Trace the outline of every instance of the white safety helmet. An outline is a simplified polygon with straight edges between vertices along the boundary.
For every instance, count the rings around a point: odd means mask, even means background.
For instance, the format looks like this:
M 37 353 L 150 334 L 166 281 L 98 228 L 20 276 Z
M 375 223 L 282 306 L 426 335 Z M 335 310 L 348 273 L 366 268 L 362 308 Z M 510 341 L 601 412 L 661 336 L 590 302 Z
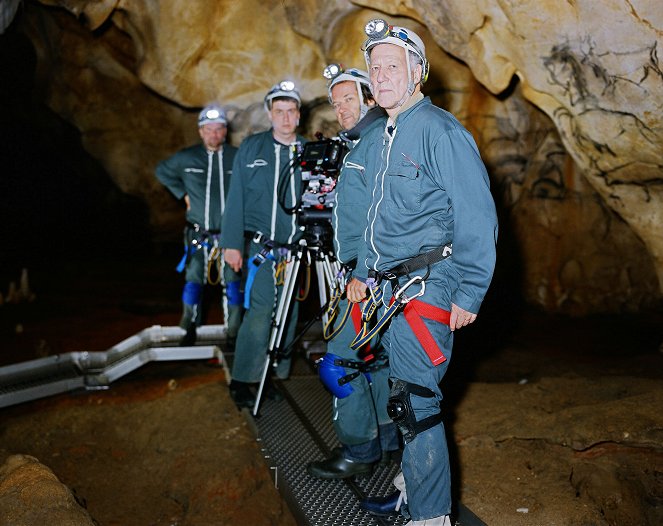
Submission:
M 333 63 L 328 65 L 323 72 L 323 76 L 327 79 L 328 97 L 330 104 L 333 104 L 332 97 L 332 88 L 339 83 L 349 81 L 355 83 L 360 103 L 360 121 L 365 115 L 369 109 L 364 100 L 364 96 L 362 90 L 362 85 L 366 87 L 371 94 L 371 86 L 369 77 L 367 72 L 356 68 L 352 68 L 345 70 L 342 64 Z
M 284 80 L 274 85 L 267 94 L 264 99 L 264 106 L 268 113 L 271 109 L 272 101 L 274 98 L 281 97 L 290 98 L 296 101 L 298 109 L 301 105 L 301 97 L 293 81 L 288 80 Z
M 375 45 L 388 43 L 396 45 L 405 49 L 408 73 L 408 92 L 411 96 L 415 87 L 411 77 L 411 73 L 409 53 L 410 51 L 416 54 L 422 61 L 422 70 L 421 85 L 427 80 L 429 71 L 429 63 L 426 57 L 425 50 L 425 46 L 421 38 L 413 31 L 400 26 L 392 26 L 382 19 L 372 19 L 365 25 L 365 32 L 368 38 L 362 46 L 367 66 L 370 70 L 370 51 Z
M 198 126 L 201 127 L 207 124 L 219 123 L 222 124 L 227 125 L 227 120 L 225 112 L 219 104 L 215 103 L 211 103 L 203 108 L 199 115 L 198 120 Z

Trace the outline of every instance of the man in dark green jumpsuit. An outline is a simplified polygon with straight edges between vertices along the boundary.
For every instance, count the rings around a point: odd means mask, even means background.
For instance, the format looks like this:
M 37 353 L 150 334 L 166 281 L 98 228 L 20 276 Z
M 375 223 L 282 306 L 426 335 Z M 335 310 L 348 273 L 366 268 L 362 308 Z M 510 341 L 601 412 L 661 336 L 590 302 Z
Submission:
M 182 297 L 183 313 L 180 324 L 187 332 L 181 343 L 185 345 L 194 345 L 196 336 L 196 328 L 201 322 L 202 291 L 208 280 L 216 281 L 220 276 L 210 277 L 208 270 L 211 256 L 221 262 L 218 242 L 233 163 L 237 149 L 225 143 L 227 132 L 227 121 L 223 109 L 217 104 L 210 104 L 199 113 L 198 126 L 202 143 L 184 149 L 158 164 L 155 175 L 177 199 L 184 199 L 186 205 L 185 254 L 179 269 L 185 271 L 185 283 Z M 227 326 L 227 341 L 232 344 L 236 337 L 241 319 L 242 301 L 240 291 L 240 275 L 225 264 L 222 271 L 226 289 L 223 297 L 224 319 Z
M 264 262 L 252 272 L 246 272 L 249 276 L 245 293 L 246 312 L 239 330 L 231 376 L 230 393 L 238 407 L 252 407 L 256 401 L 250 385 L 261 381 L 268 346 L 273 314 L 283 287 L 277 284 L 277 270 L 288 254 L 288 246 L 299 240 L 302 233 L 297 224 L 296 215 L 285 209 L 295 209 L 302 192 L 301 171 L 297 163 L 298 149 L 307 141 L 295 133 L 299 123 L 301 98 L 292 81 L 284 81 L 271 88 L 264 101 L 272 126 L 270 130 L 249 136 L 241 144 L 235 160 L 227 207 L 224 215 L 221 242 L 226 263 L 238 273 L 243 265 L 253 264 L 255 256 L 264 250 Z M 297 316 L 297 304 L 294 300 L 285 335 L 285 344 L 293 339 Z M 283 359 L 278 362 L 276 373 L 282 379 L 289 375 L 290 359 Z

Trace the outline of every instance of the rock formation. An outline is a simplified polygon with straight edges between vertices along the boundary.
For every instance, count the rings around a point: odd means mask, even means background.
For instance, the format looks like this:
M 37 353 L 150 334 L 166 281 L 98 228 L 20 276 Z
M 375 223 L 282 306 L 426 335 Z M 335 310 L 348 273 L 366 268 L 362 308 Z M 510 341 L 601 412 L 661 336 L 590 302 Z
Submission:
M 0 468 L 0 523 L 9 525 L 42 526 L 45 520 L 50 524 L 62 526 L 93 526 L 95 523 L 86 510 L 79 505 L 70 489 L 60 482 L 50 469 L 31 456 L 17 454 L 8 457 Z
M 347 65 L 363 66 L 363 24 L 378 15 L 421 32 L 431 63 L 431 78 L 423 91 L 452 112 L 474 133 L 490 173 L 501 220 L 502 271 L 521 280 L 526 299 L 547 309 L 578 314 L 607 310 L 637 310 L 660 301 L 663 289 L 663 131 L 663 76 L 657 53 L 663 30 L 663 13 L 654 0 L 627 1 L 507 2 L 469 0 L 333 1 L 190 0 L 153 3 L 147 0 L 40 0 L 44 6 L 28 5 L 20 23 L 32 40 L 38 55 L 37 80 L 47 104 L 81 131 L 84 147 L 99 160 L 119 188 L 148 202 L 155 231 L 180 231 L 181 211 L 152 175 L 157 161 L 196 139 L 194 111 L 210 100 L 221 100 L 231 113 L 231 141 L 236 144 L 249 132 L 268 126 L 260 103 L 269 86 L 284 78 L 296 79 L 306 103 L 304 131 L 310 134 L 323 126 L 333 127 L 333 116 L 324 110 L 326 93 L 321 71 L 327 62 L 340 60 Z

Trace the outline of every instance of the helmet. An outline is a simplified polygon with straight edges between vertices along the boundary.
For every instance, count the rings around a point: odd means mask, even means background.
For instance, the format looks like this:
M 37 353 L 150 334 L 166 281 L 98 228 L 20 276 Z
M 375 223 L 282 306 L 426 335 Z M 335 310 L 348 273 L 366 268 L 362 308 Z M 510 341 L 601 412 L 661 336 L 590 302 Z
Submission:
M 293 81 L 285 80 L 273 86 L 264 98 L 264 105 L 266 110 L 270 111 L 273 98 L 282 97 L 290 98 L 296 101 L 298 108 L 301 104 L 301 97 Z
M 362 85 L 367 87 L 371 93 L 371 87 L 370 80 L 367 72 L 356 68 L 352 68 L 345 70 L 342 64 L 333 63 L 328 65 L 323 71 L 323 75 L 328 81 L 327 85 L 328 91 L 328 101 L 333 105 L 332 96 L 332 88 L 339 83 L 349 81 L 354 82 L 356 86 L 360 104 L 360 121 L 365 115 L 369 109 L 365 102 L 361 87 Z
M 198 126 L 201 127 L 207 124 L 219 123 L 227 125 L 227 120 L 226 115 L 224 111 L 221 106 L 216 103 L 211 103 L 203 108 L 198 117 Z
M 317 361 L 318 365 L 318 371 L 320 379 L 324 386 L 335 396 L 340 399 L 345 398 L 351 394 L 354 390 L 348 381 L 343 381 L 344 377 L 348 376 L 343 366 L 336 362 L 342 362 L 339 356 L 328 352 Z
M 421 38 L 413 31 L 400 26 L 392 26 L 382 19 L 372 19 L 365 25 L 365 32 L 368 38 L 364 43 L 362 47 L 367 65 L 370 66 L 370 51 L 375 45 L 387 43 L 396 45 L 414 53 L 422 60 L 422 74 L 421 85 L 427 80 L 429 70 L 429 64 L 426 58 L 425 50 L 425 46 Z M 409 53 L 406 54 L 408 69 L 408 78 L 410 78 L 410 72 Z

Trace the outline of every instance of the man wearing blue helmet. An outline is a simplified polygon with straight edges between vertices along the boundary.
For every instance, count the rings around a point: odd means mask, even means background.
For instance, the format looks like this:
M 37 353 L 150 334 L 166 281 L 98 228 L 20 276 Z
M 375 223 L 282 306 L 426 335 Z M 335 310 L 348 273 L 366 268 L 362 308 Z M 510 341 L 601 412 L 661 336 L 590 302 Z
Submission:
M 286 211 L 295 207 L 302 193 L 301 171 L 296 161 L 299 147 L 307 141 L 295 132 L 299 123 L 301 99 L 293 81 L 282 81 L 269 91 L 263 102 L 272 126 L 270 130 L 249 136 L 241 144 L 235 160 L 227 207 L 223 220 L 221 240 L 225 261 L 238 273 L 244 264 L 256 262 L 256 256 L 260 256 L 262 263 L 248 272 L 251 287 L 247 281 L 244 305 L 247 309 L 238 333 L 230 385 L 230 394 L 238 407 L 252 407 L 256 399 L 250 385 L 260 382 L 269 341 L 273 311 L 283 287 L 277 284 L 277 269 L 285 260 L 289 247 L 301 237 L 295 215 Z M 297 317 L 297 302 L 293 302 L 285 342 L 293 340 Z M 278 364 L 276 375 L 283 380 L 289 375 L 290 359 L 283 359 Z M 268 397 L 281 397 L 269 383 L 266 392 Z
M 397 431 L 386 410 L 389 391 L 386 359 L 378 356 L 378 350 L 368 345 L 361 350 L 363 361 L 350 346 L 359 329 L 361 313 L 358 305 L 349 304 L 343 295 L 337 306 L 337 318 L 345 321 L 334 329 L 335 336 L 329 341 L 326 354 L 318 365 L 321 378 L 332 394 L 332 422 L 341 445 L 328 459 L 308 463 L 307 470 L 312 476 L 335 479 L 370 473 L 374 463 L 382 458 L 386 461 L 399 447 Z M 323 73 L 328 80 L 328 95 L 339 123 L 343 129 L 339 134 L 350 150 L 344 159 L 336 185 L 336 203 L 332 216 L 335 256 L 351 276 L 365 281 L 367 274 L 365 267 L 355 270 L 366 226 L 356 210 L 367 210 L 370 201 L 364 168 L 366 151 L 371 147 L 368 137 L 372 132 L 381 135 L 386 117 L 384 111 L 376 105 L 370 90 L 370 81 L 366 72 L 356 69 L 344 70 L 340 64 L 330 64 Z M 345 316 L 348 307 L 351 311 Z
M 414 32 L 403 27 L 390 26 L 385 20 L 371 20 L 365 28 L 368 38 L 363 46 L 375 100 L 389 114 L 383 134 L 367 164 L 367 173 L 371 176 L 372 200 L 367 215 L 365 237 L 368 253 L 363 263 L 369 270 L 370 301 L 379 301 L 380 292 L 385 299 L 378 326 L 389 321 L 385 346 L 389 356 L 391 389 L 387 410 L 403 435 L 402 469 L 412 526 L 450 526 L 451 482 L 448 450 L 440 408 L 442 394 L 439 386 L 451 358 L 454 331 L 474 322 L 491 280 L 496 257 L 497 219 L 486 170 L 472 136 L 451 114 L 435 106 L 420 93 L 429 68 L 423 41 Z M 347 289 L 349 301 L 361 301 L 367 297 L 364 284 L 355 284 Z
M 240 324 L 242 304 L 240 290 L 240 275 L 222 263 L 218 242 L 234 158 L 237 150 L 234 146 L 224 144 L 227 136 L 227 121 L 225 113 L 220 105 L 213 103 L 203 108 L 198 117 L 198 128 L 202 143 L 184 149 L 158 164 L 155 176 L 179 199 L 183 199 L 186 206 L 185 254 L 179 268 L 185 272 L 185 283 L 182 297 L 183 314 L 179 325 L 187 331 L 181 342 L 182 345 L 194 345 L 196 337 L 196 329 L 201 323 L 202 294 L 205 284 L 219 282 L 222 276 L 210 274 L 221 272 L 225 283 L 224 306 L 224 315 L 227 328 L 227 342 L 232 346 Z

